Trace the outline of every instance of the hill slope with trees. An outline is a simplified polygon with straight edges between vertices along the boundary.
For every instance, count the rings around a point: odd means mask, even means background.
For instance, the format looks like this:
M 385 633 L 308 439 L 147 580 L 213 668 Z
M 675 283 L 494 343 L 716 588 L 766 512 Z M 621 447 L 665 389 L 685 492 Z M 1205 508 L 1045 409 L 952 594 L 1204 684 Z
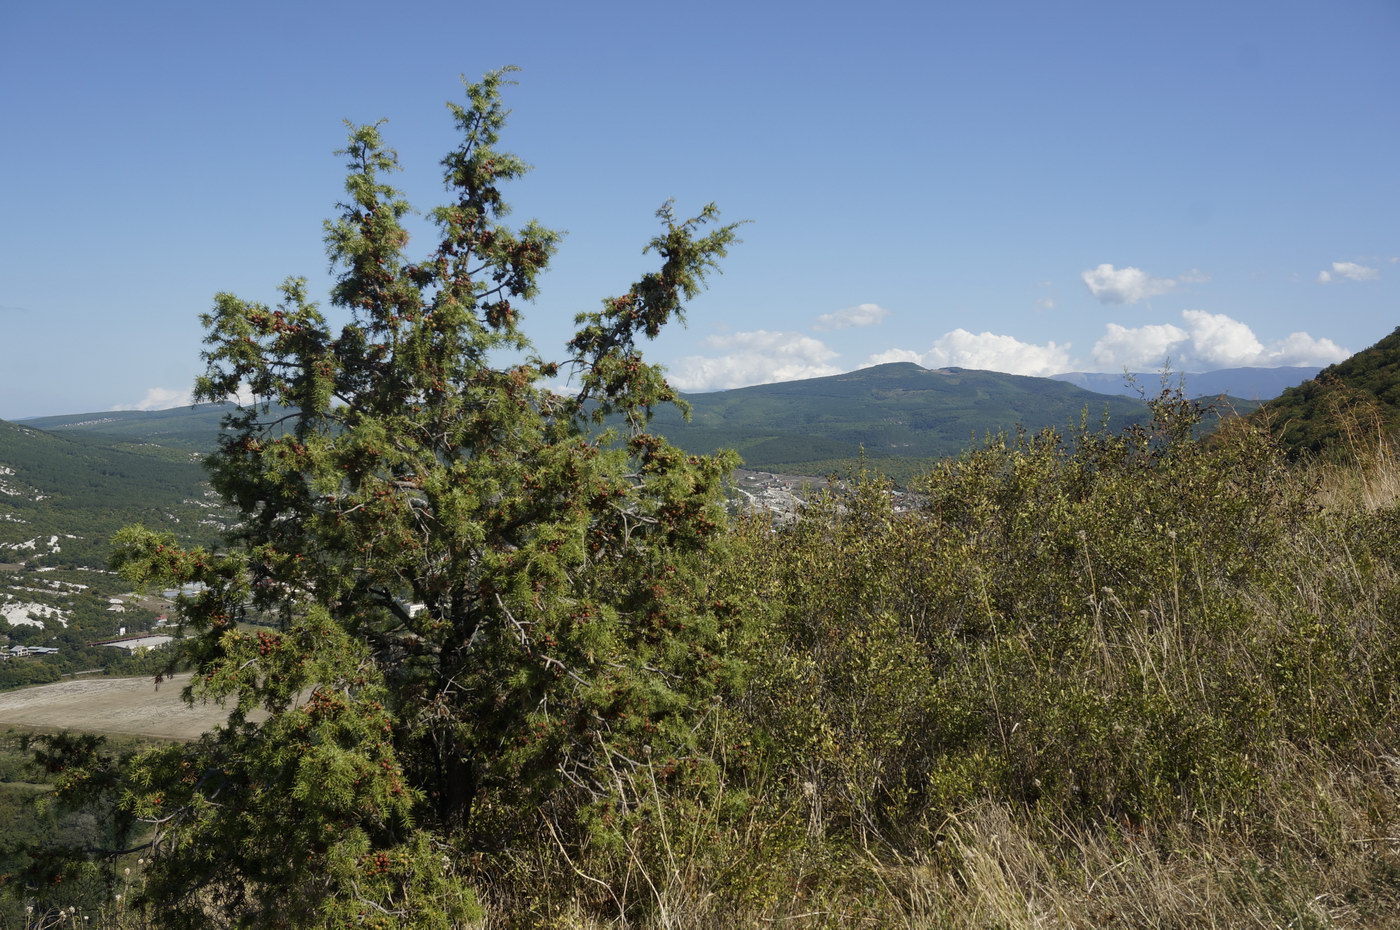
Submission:
M 114 445 L 124 443 L 153 444 L 174 449 L 210 452 L 216 447 L 223 417 L 231 411 L 231 404 L 211 403 L 153 411 L 112 411 L 75 414 L 25 419 L 21 425 L 75 438 L 85 438 Z
M 1374 434 L 1379 430 L 1393 435 L 1400 427 L 1400 327 L 1375 344 L 1345 360 L 1322 370 L 1315 378 L 1289 389 L 1254 414 L 1259 421 L 1267 423 L 1285 448 L 1294 453 L 1320 453 L 1348 442 L 1348 434 L 1358 430 Z
M 145 444 L 119 447 L 97 437 L 57 435 L 23 425 L 0 420 L 0 561 L 103 566 L 110 551 L 109 539 L 119 528 L 133 522 L 146 522 L 165 527 L 191 542 L 215 540 L 224 526 L 225 512 L 213 498 L 198 454 Z
M 1058 381 L 986 371 L 953 368 L 929 370 L 908 362 L 886 364 L 839 375 L 683 396 L 692 409 L 688 423 L 675 408 L 657 410 L 654 428 L 688 451 L 700 453 L 734 447 L 749 467 L 798 469 L 805 463 L 865 455 L 872 459 L 891 457 L 930 458 L 956 454 L 990 432 L 1015 432 L 1019 425 L 1034 432 L 1046 427 L 1066 428 L 1086 415 L 1091 423 L 1105 421 L 1115 429 L 1147 418 L 1146 407 L 1138 401 L 1098 394 Z
M 1084 417 L 1117 429 L 1149 416 L 1140 400 L 1103 395 L 1055 380 L 968 369 L 927 370 L 911 363 L 892 363 L 839 375 L 707 393 L 680 395 L 692 409 L 689 421 L 675 407 L 658 408 L 652 422 L 655 431 L 691 454 L 710 454 L 723 449 L 738 450 L 746 466 L 804 474 L 816 465 L 865 456 L 871 459 L 927 459 L 956 454 L 989 433 L 1067 427 Z M 215 450 L 228 405 L 206 404 L 155 412 L 90 413 L 26 420 L 24 426 L 111 444 L 155 444 L 209 452 Z

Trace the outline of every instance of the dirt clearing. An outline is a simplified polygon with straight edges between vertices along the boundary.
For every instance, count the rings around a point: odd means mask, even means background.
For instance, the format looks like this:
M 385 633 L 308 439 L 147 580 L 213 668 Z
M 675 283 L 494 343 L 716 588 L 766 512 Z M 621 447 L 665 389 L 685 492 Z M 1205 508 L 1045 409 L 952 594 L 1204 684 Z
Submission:
M 178 740 L 192 740 L 227 719 L 227 710 L 215 704 L 184 705 L 179 695 L 191 676 L 182 674 L 167 679 L 157 687 L 152 678 L 96 678 L 67 681 L 0 693 L 0 727 L 15 726 L 42 729 L 69 729 L 102 734 L 124 734 Z

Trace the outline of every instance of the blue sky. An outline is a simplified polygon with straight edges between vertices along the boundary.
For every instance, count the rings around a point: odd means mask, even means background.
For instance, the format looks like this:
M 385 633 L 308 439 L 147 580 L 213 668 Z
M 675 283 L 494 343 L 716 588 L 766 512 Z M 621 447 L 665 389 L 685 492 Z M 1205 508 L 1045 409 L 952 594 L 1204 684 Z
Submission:
M 285 275 L 304 275 L 326 290 L 321 224 L 341 195 L 342 122 L 381 119 L 407 170 L 396 179 L 422 210 L 442 193 L 437 161 L 453 142 L 445 100 L 461 98 L 459 78 L 511 63 L 523 69 L 508 98 L 515 112 L 502 144 L 537 167 L 510 191 L 517 213 L 569 232 L 527 324 L 547 356 L 566 340 L 573 314 L 620 290 L 649 264 L 640 253 L 666 197 L 688 211 L 715 200 L 728 218 L 752 221 L 708 293 L 690 306 L 689 327 L 664 334 L 651 351 L 681 387 L 696 390 L 831 373 L 893 359 L 1034 373 L 1155 368 L 1164 356 L 1185 371 L 1246 365 L 1325 364 L 1375 342 L 1400 323 L 1400 3 L 1390 0 L 1330 2 L 1016 3 L 614 3 L 260 2 L 221 5 L 134 2 L 10 4 L 0 36 L 5 207 L 0 219 L 0 418 L 176 403 L 200 370 L 198 316 L 221 290 L 272 302 Z

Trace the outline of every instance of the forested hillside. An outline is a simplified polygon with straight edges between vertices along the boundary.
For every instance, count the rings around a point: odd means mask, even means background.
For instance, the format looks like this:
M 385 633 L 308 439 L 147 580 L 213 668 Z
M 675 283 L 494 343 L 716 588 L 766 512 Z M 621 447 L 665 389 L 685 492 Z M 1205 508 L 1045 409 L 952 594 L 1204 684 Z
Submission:
M 207 453 L 215 447 L 223 416 L 231 410 L 231 404 L 213 403 L 155 411 L 111 411 L 32 418 L 24 421 L 21 425 L 77 438 L 82 437 L 114 445 L 122 443 L 159 446 Z
M 799 471 L 804 463 L 859 456 L 925 458 L 953 455 L 987 434 L 1024 427 L 1034 431 L 1045 427 L 1066 428 L 1084 416 L 1096 424 L 1104 420 L 1115 429 L 1148 416 L 1141 402 L 1098 394 L 1048 379 L 961 369 L 927 370 L 911 363 L 891 363 L 840 375 L 684 396 L 692 409 L 689 423 L 673 408 L 658 409 L 654 428 L 688 451 L 706 454 L 720 448 L 735 448 L 750 467 Z
M 1400 327 L 1374 345 L 1341 362 L 1323 369 L 1315 378 L 1286 391 L 1255 414 L 1260 421 L 1268 423 L 1283 445 L 1293 453 L 1318 453 L 1346 444 L 1354 432 L 1373 433 L 1378 429 L 1394 433 L 1400 426 Z
M 0 420 L 0 647 L 56 650 L 50 654 L 5 658 L 0 667 L 0 689 L 57 680 L 66 674 L 83 671 L 125 671 L 132 674 L 153 673 L 157 664 L 134 661 L 122 650 L 89 645 L 118 635 L 118 631 L 149 631 L 161 604 L 133 593 L 131 585 L 107 569 L 114 533 L 135 521 L 163 528 L 189 544 L 210 543 L 229 527 L 230 511 L 216 501 L 196 453 L 143 444 L 117 448 L 95 436 L 60 436 Z
M 892 363 L 834 376 L 682 396 L 692 410 L 688 421 L 672 406 L 658 407 L 652 428 L 692 454 L 709 454 L 721 449 L 736 449 L 749 467 L 800 474 L 824 474 L 827 466 L 839 462 L 848 465 L 861 456 L 901 464 L 955 454 L 990 433 L 1017 429 L 1066 428 L 1084 418 L 1118 428 L 1148 417 L 1141 400 L 1107 396 L 1049 379 L 961 369 L 927 370 L 910 363 Z M 91 413 L 27 420 L 24 426 L 128 447 L 147 448 L 152 444 L 211 452 L 216 446 L 227 405 L 208 404 L 154 412 Z
M 120 527 L 137 521 L 164 526 L 190 541 L 212 541 L 225 527 L 223 512 L 213 501 L 198 454 L 142 444 L 118 447 L 96 437 L 62 436 L 0 420 L 0 562 L 104 566 L 110 549 L 109 540 Z

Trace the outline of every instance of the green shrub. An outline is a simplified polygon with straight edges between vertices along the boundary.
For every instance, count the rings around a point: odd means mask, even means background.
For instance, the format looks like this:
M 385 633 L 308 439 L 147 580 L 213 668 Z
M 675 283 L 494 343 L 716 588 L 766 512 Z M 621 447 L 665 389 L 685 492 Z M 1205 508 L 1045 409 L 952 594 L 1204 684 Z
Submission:
M 1207 442 L 1196 437 L 1201 409 L 1167 393 L 1155 402 L 1153 426 L 1113 434 L 1081 428 L 1068 438 L 1054 432 L 998 438 L 933 470 L 918 486 L 921 501 L 913 512 L 899 513 L 885 483 L 868 475 L 816 502 L 792 530 L 745 529 L 769 607 L 767 662 L 747 710 L 766 739 L 776 766 L 825 833 L 893 843 L 934 830 L 955 812 L 986 800 L 1019 804 L 1080 823 L 1144 823 L 1195 811 L 1236 819 L 1250 811 L 1281 739 L 1344 753 L 1394 729 L 1397 640 L 1394 610 L 1393 514 L 1324 512 L 1313 503 L 1312 484 L 1289 467 L 1267 436 L 1241 423 L 1228 423 Z

